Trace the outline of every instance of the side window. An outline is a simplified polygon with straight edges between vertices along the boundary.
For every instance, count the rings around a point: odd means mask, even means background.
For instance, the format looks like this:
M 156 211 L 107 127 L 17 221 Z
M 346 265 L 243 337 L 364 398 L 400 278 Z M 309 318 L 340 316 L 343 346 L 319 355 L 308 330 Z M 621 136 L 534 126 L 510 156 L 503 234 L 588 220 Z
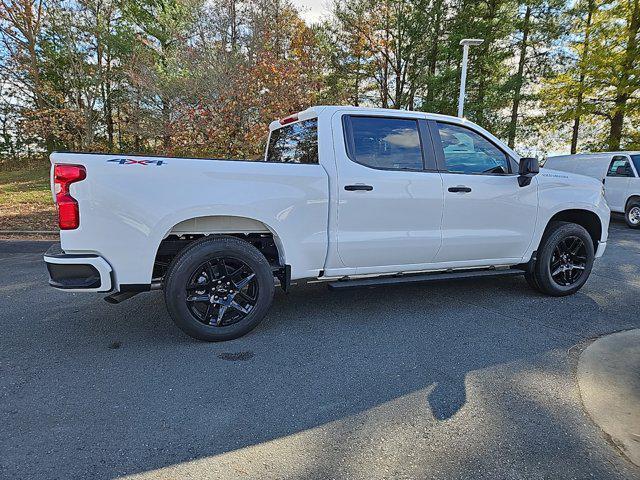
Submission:
M 438 130 L 444 154 L 445 165 L 448 171 L 453 173 L 476 174 L 505 174 L 510 173 L 509 161 L 508 156 L 486 138 L 472 130 L 461 126 L 437 122 Z
M 417 120 L 394 118 L 354 116 L 345 117 L 345 123 L 347 127 L 345 131 L 349 155 L 352 160 L 358 163 L 372 168 L 402 170 L 422 170 L 424 166 L 422 153 L 422 149 Z
M 614 156 L 610 164 L 607 172 L 607 176 L 612 177 L 635 177 L 628 158 L 624 156 Z
M 266 162 L 285 163 L 314 164 L 319 164 L 318 156 L 317 119 L 311 119 L 291 124 L 272 131 L 269 141 L 266 158 Z
M 631 158 L 635 167 L 637 173 L 640 175 L 640 155 L 630 155 Z

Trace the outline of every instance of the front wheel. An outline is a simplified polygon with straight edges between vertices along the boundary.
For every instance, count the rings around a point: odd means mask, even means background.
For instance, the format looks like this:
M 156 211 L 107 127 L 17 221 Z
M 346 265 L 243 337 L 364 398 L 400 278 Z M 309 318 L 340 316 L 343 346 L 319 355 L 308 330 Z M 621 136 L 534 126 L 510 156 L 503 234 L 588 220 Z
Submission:
M 274 293 L 274 280 L 271 268 L 263 254 L 252 245 L 238 238 L 221 236 L 201 239 L 188 246 L 175 257 L 168 270 L 164 282 L 164 291 L 167 308 L 177 326 L 184 332 L 194 338 L 207 341 L 221 341 L 235 339 L 247 333 L 258 325 L 265 315 L 271 304 Z
M 628 226 L 631 228 L 637 229 L 640 228 L 640 200 L 633 200 L 628 203 L 625 212 L 625 220 Z
M 542 240 L 533 271 L 528 274 L 531 278 L 530 285 L 543 293 L 553 296 L 566 296 L 576 292 L 586 283 L 591 271 L 595 256 L 593 241 L 585 228 L 577 224 L 562 222 L 554 222 L 549 227 Z

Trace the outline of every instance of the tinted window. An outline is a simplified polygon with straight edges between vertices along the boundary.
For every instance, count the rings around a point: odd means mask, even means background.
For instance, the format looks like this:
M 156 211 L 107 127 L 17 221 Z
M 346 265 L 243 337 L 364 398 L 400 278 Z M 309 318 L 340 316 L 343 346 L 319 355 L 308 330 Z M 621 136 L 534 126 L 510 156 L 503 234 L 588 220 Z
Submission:
M 467 128 L 450 124 L 438 123 L 438 130 L 444 153 L 445 164 L 448 172 L 471 174 L 502 174 L 509 173 L 509 162 L 506 154 L 499 149 L 491 142 L 479 134 Z
M 348 118 L 350 134 L 350 157 L 355 161 L 363 165 L 375 168 L 405 170 L 423 170 L 422 148 L 418 131 L 418 122 L 415 120 L 373 117 L 352 116 Z
M 270 162 L 287 163 L 318 164 L 317 119 L 312 119 L 287 125 L 273 131 L 272 130 L 267 151 L 266 161 Z
M 640 175 L 640 155 L 632 155 L 630 156 L 634 164 L 637 173 L 638 172 Z
M 615 177 L 633 177 L 634 175 L 628 158 L 623 156 L 617 156 L 612 159 L 606 176 Z

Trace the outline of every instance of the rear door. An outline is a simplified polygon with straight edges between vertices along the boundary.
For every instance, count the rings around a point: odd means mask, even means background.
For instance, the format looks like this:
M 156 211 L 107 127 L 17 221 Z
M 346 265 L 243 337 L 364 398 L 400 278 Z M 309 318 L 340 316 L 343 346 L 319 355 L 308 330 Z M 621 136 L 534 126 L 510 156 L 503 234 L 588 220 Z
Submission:
M 339 256 L 345 266 L 358 268 L 358 272 L 389 271 L 389 267 L 398 266 L 398 270 L 411 269 L 433 261 L 441 244 L 441 224 L 443 196 L 441 175 L 436 171 L 434 155 L 425 119 L 408 114 L 392 116 L 348 114 L 338 111 L 333 118 L 333 130 L 336 137 L 335 152 L 338 186 L 337 244 Z
M 463 262 L 471 264 L 481 260 L 519 259 L 524 255 L 531 241 L 536 221 L 538 201 L 536 178 L 528 186 L 520 187 L 517 179 L 516 162 L 492 140 L 477 130 L 453 123 L 430 121 L 430 128 L 443 181 L 444 201 L 442 246 L 436 258 L 437 262 Z
M 611 161 L 608 168 L 605 183 L 605 197 L 611 209 L 618 212 L 623 212 L 631 179 L 635 177 L 635 174 L 629 158 L 625 155 L 617 155 L 612 157 Z

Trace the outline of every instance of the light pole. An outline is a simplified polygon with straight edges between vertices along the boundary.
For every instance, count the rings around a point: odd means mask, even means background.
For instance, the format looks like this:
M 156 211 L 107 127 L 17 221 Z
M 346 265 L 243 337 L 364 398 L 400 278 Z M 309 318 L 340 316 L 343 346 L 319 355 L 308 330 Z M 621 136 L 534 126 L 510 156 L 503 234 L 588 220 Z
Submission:
M 458 105 L 458 117 L 463 117 L 463 112 L 465 96 L 466 79 L 467 71 L 468 56 L 469 46 L 476 46 L 482 44 L 484 40 L 482 39 L 462 39 L 459 44 L 463 46 L 463 53 L 461 73 L 461 79 L 459 96 Z

